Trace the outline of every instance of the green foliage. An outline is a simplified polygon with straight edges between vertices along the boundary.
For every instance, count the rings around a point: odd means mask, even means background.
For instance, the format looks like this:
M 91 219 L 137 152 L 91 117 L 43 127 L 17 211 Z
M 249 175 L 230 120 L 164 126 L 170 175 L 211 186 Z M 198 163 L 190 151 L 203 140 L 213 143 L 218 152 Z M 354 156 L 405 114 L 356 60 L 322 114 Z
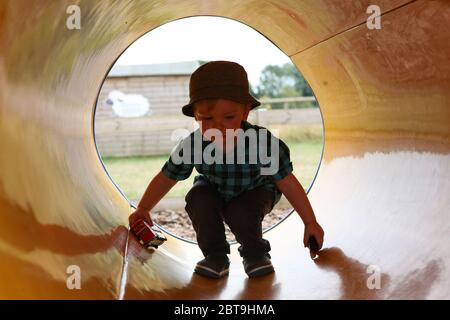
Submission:
M 312 90 L 304 78 L 292 63 L 287 63 L 283 65 L 267 65 L 263 70 L 260 77 L 260 84 L 254 88 L 251 88 L 251 92 L 259 99 L 263 97 L 276 98 L 308 96 L 313 96 Z M 304 102 L 300 103 L 291 103 L 290 108 L 318 107 L 317 102 Z M 272 108 L 282 108 L 282 105 L 273 105 Z

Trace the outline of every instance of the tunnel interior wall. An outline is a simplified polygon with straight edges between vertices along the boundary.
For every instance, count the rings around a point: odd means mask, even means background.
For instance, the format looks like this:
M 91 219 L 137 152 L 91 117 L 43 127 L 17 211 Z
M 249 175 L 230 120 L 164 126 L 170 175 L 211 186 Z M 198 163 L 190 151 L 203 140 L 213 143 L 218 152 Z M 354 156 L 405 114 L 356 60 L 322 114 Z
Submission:
M 374 1 L 258 1 L 78 1 L 82 19 L 80 31 L 66 28 L 67 8 L 73 1 L 42 1 L 35 3 L 20 1 L 3 1 L 0 5 L 0 247 L 0 298 L 7 298 L 312 298 L 428 298 L 450 298 L 449 254 L 444 242 L 450 230 L 448 218 L 450 182 L 449 158 L 450 116 L 450 44 L 446 31 L 450 15 L 450 3 L 444 0 L 376 1 L 381 9 L 381 30 L 368 30 L 366 8 Z M 293 60 L 314 90 L 321 107 L 325 130 L 324 154 L 317 177 L 308 197 L 327 233 L 329 260 L 318 266 L 308 262 L 300 248 L 302 226 L 296 214 L 266 235 L 273 245 L 273 261 L 279 268 L 271 286 L 263 281 L 253 285 L 245 284 L 241 270 L 231 274 L 226 286 L 213 288 L 191 275 L 192 263 L 200 257 L 198 247 L 170 237 L 168 243 L 153 255 L 140 248 L 128 234 L 127 218 L 132 208 L 105 172 L 94 143 L 93 110 L 102 81 L 118 56 L 134 41 L 153 28 L 176 19 L 196 15 L 210 15 L 226 17 L 245 23 L 267 37 Z M 379 266 L 387 285 L 374 293 L 365 289 L 363 275 L 369 265 Z M 70 266 L 78 266 L 82 272 L 82 287 L 78 290 L 67 289 Z M 299 235 L 295 241 L 286 234 Z M 239 261 L 234 252 L 233 261 Z

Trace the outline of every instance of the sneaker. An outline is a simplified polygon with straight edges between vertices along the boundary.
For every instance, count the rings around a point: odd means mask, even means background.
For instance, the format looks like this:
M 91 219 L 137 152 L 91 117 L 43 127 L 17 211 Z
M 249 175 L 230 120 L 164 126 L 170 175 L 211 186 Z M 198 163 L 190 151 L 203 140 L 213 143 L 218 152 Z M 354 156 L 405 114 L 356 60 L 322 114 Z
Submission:
M 249 277 L 256 277 L 268 274 L 274 272 L 274 269 L 270 259 L 270 255 L 267 253 L 265 254 L 260 256 L 254 257 L 244 257 L 243 259 L 243 263 L 245 271 Z
M 229 260 L 227 255 L 208 255 L 206 258 L 198 262 L 195 269 L 195 273 L 206 277 L 213 278 L 220 278 L 228 275 L 229 271 L 230 260 Z

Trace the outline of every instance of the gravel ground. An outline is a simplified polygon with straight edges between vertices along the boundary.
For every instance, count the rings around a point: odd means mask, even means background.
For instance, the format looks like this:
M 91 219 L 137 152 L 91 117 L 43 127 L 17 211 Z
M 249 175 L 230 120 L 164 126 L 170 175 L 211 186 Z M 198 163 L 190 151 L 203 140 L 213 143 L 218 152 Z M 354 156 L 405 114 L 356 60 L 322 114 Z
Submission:
M 152 218 L 154 222 L 160 225 L 165 229 L 170 232 L 181 237 L 192 241 L 196 241 L 195 234 L 190 218 L 184 209 L 178 210 L 161 210 L 152 212 Z M 285 217 L 292 209 L 275 209 L 266 216 L 263 221 L 263 231 L 274 225 Z M 234 235 L 231 232 L 225 223 L 226 236 L 228 241 L 235 241 Z

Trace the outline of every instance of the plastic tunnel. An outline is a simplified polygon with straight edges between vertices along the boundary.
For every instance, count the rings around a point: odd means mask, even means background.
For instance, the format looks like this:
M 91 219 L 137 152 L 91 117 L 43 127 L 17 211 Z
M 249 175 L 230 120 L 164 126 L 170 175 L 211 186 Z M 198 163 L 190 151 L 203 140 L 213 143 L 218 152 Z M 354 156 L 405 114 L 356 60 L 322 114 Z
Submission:
M 0 298 L 167 299 L 369 299 L 450 298 L 450 35 L 450 0 L 378 0 L 374 1 L 286 0 L 91 1 L 7 0 L 0 3 Z M 130 44 L 149 30 L 176 19 L 198 15 L 211 15 L 231 18 L 246 24 L 267 37 L 292 59 L 312 87 L 321 106 L 324 124 L 324 153 L 317 176 L 309 194 L 312 205 L 326 232 L 325 248 L 315 263 L 302 245 L 303 225 L 296 213 L 265 235 L 272 243 L 272 257 L 276 272 L 270 276 L 249 280 L 245 274 L 236 248 L 232 246 L 232 263 L 229 277 L 216 282 L 193 275 L 193 267 L 202 254 L 197 246 L 172 237 L 153 254 L 143 249 L 128 233 L 128 216 L 132 209 L 103 167 L 94 142 L 93 111 L 102 81 L 117 58 Z M 81 30 L 66 28 L 67 8 L 74 3 L 81 8 Z M 380 6 L 381 29 L 368 29 L 366 8 L 373 3 Z M 81 289 L 69 289 L 66 283 L 75 265 L 81 271 Z M 379 283 L 372 282 L 377 272 Z

